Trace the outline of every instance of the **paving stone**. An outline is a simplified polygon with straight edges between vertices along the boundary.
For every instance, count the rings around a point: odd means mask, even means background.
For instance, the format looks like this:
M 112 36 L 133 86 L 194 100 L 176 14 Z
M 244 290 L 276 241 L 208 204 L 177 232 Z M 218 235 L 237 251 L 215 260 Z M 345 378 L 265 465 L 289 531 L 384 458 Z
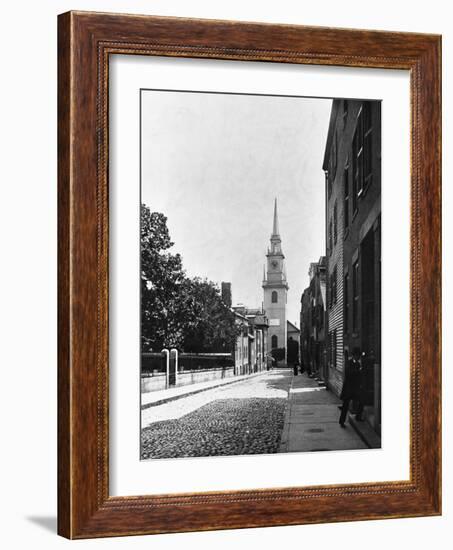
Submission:
M 250 454 L 268 454 L 278 452 L 283 428 L 289 387 L 291 382 L 291 375 L 287 372 L 274 371 L 262 378 L 251 379 L 245 382 L 208 391 L 170 403 L 148 408 L 142 412 L 142 422 L 141 455 L 142 459 L 214 456 Z
M 157 422 L 142 431 L 142 459 L 151 458 L 171 458 L 193 456 L 256 454 L 276 453 L 279 449 L 281 433 L 283 427 L 286 399 L 277 399 L 253 398 L 251 399 L 235 399 L 217 400 L 177 420 Z

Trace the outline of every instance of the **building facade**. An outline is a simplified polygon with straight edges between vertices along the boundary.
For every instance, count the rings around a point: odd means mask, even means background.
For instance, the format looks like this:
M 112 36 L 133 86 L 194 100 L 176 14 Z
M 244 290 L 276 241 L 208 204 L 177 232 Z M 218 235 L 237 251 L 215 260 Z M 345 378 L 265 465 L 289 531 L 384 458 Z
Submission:
M 236 306 L 232 308 L 235 314 L 236 322 L 238 329 L 238 333 L 236 339 L 234 354 L 234 375 L 240 375 L 251 374 L 262 371 L 267 369 L 269 363 L 267 354 L 268 330 L 268 321 L 266 316 L 262 310 L 249 310 L 243 306 Z
M 334 100 L 332 108 L 323 168 L 326 174 L 326 209 L 327 311 L 328 383 L 338 394 L 341 390 L 345 361 L 356 347 L 361 351 L 364 368 L 364 380 L 362 384 L 362 392 L 365 403 L 365 416 L 376 432 L 380 433 L 381 412 L 380 389 L 381 337 L 381 103 L 376 101 Z
M 311 313 L 310 302 L 310 288 L 305 288 L 301 296 L 300 323 L 300 357 L 302 370 L 311 375 L 311 360 L 309 351 L 310 341 L 310 331 L 311 321 L 310 317 Z
M 300 362 L 300 329 L 296 325 L 289 321 L 287 321 L 287 362 L 289 366 L 293 365 L 296 363 Z
M 232 306 L 232 290 L 230 282 L 221 282 L 221 288 L 222 302 L 234 313 L 237 332 L 233 353 L 234 361 L 234 375 L 242 375 L 255 373 L 264 370 L 268 367 L 268 320 L 263 309 L 249 309 L 242 305 Z
M 326 273 L 327 295 L 327 309 L 326 316 L 327 362 L 326 383 L 338 396 L 342 389 L 344 374 L 343 327 L 343 248 L 344 238 L 343 231 L 344 227 L 343 170 L 348 158 L 348 148 L 344 140 L 345 119 L 341 110 L 341 102 L 334 99 L 330 119 L 323 166 L 325 175 L 326 219 Z
M 327 380 L 328 374 L 326 350 L 325 344 L 326 326 L 326 259 L 323 255 L 318 262 L 314 262 L 310 264 L 309 275 L 310 284 L 304 291 L 301 298 L 301 356 L 303 360 L 304 369 L 310 374 L 318 376 L 321 380 Z
M 288 341 L 291 339 L 299 341 L 300 335 L 300 330 L 296 325 L 289 321 L 287 321 L 287 335 Z
M 344 167 L 343 184 L 344 206 L 345 213 L 344 222 L 343 281 L 344 291 L 344 348 L 346 354 L 351 355 L 353 348 L 359 348 L 363 355 L 362 362 L 365 370 L 362 393 L 365 404 L 365 415 L 372 426 L 380 435 L 381 415 L 380 389 L 381 341 L 381 103 L 376 101 L 343 101 L 343 116 L 345 120 L 344 140 L 348 150 L 348 162 Z
M 286 316 L 288 285 L 286 277 L 285 258 L 282 250 L 281 241 L 279 230 L 277 206 L 277 200 L 275 199 L 274 207 L 273 228 L 270 240 L 270 246 L 266 255 L 266 265 L 263 278 L 264 310 L 269 321 L 269 327 L 268 334 L 270 350 L 281 348 L 285 349 L 285 359 L 286 361 L 287 339 L 287 320 Z

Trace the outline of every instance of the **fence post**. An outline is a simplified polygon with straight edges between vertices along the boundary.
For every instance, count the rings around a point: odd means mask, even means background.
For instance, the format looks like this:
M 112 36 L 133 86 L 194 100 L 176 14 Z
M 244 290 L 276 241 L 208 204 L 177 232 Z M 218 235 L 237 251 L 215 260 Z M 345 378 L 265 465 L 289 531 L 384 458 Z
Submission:
M 178 377 L 178 351 L 176 348 L 172 348 L 170 352 L 175 354 L 175 386 L 177 385 Z
M 164 348 L 165 349 L 162 349 L 161 353 L 165 354 L 166 358 L 166 389 L 170 388 L 169 387 L 169 359 L 170 355 L 169 350 Z

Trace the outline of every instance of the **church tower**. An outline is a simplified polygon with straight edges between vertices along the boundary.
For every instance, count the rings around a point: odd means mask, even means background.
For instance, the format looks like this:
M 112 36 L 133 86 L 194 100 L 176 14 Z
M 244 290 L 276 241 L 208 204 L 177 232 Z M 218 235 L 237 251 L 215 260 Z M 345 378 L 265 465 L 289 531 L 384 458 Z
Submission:
M 267 268 L 265 269 L 263 282 L 264 302 L 265 313 L 269 320 L 268 340 L 269 344 L 269 349 L 280 348 L 285 348 L 285 360 L 286 358 L 287 336 L 287 321 L 286 317 L 287 295 L 289 287 L 286 278 L 286 272 L 279 230 L 277 204 L 277 199 L 275 199 L 274 208 L 273 228 L 270 240 L 270 246 L 266 255 L 267 263 Z

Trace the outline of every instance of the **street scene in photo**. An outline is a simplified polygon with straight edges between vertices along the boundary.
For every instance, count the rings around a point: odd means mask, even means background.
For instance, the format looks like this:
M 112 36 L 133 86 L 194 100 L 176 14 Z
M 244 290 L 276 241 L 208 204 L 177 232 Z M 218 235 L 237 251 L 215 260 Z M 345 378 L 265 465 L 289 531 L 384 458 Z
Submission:
M 141 209 L 140 242 L 141 313 L 140 418 L 141 426 L 140 459 L 153 459 L 369 449 L 381 447 L 381 103 L 377 100 L 345 99 L 158 90 L 141 90 Z

